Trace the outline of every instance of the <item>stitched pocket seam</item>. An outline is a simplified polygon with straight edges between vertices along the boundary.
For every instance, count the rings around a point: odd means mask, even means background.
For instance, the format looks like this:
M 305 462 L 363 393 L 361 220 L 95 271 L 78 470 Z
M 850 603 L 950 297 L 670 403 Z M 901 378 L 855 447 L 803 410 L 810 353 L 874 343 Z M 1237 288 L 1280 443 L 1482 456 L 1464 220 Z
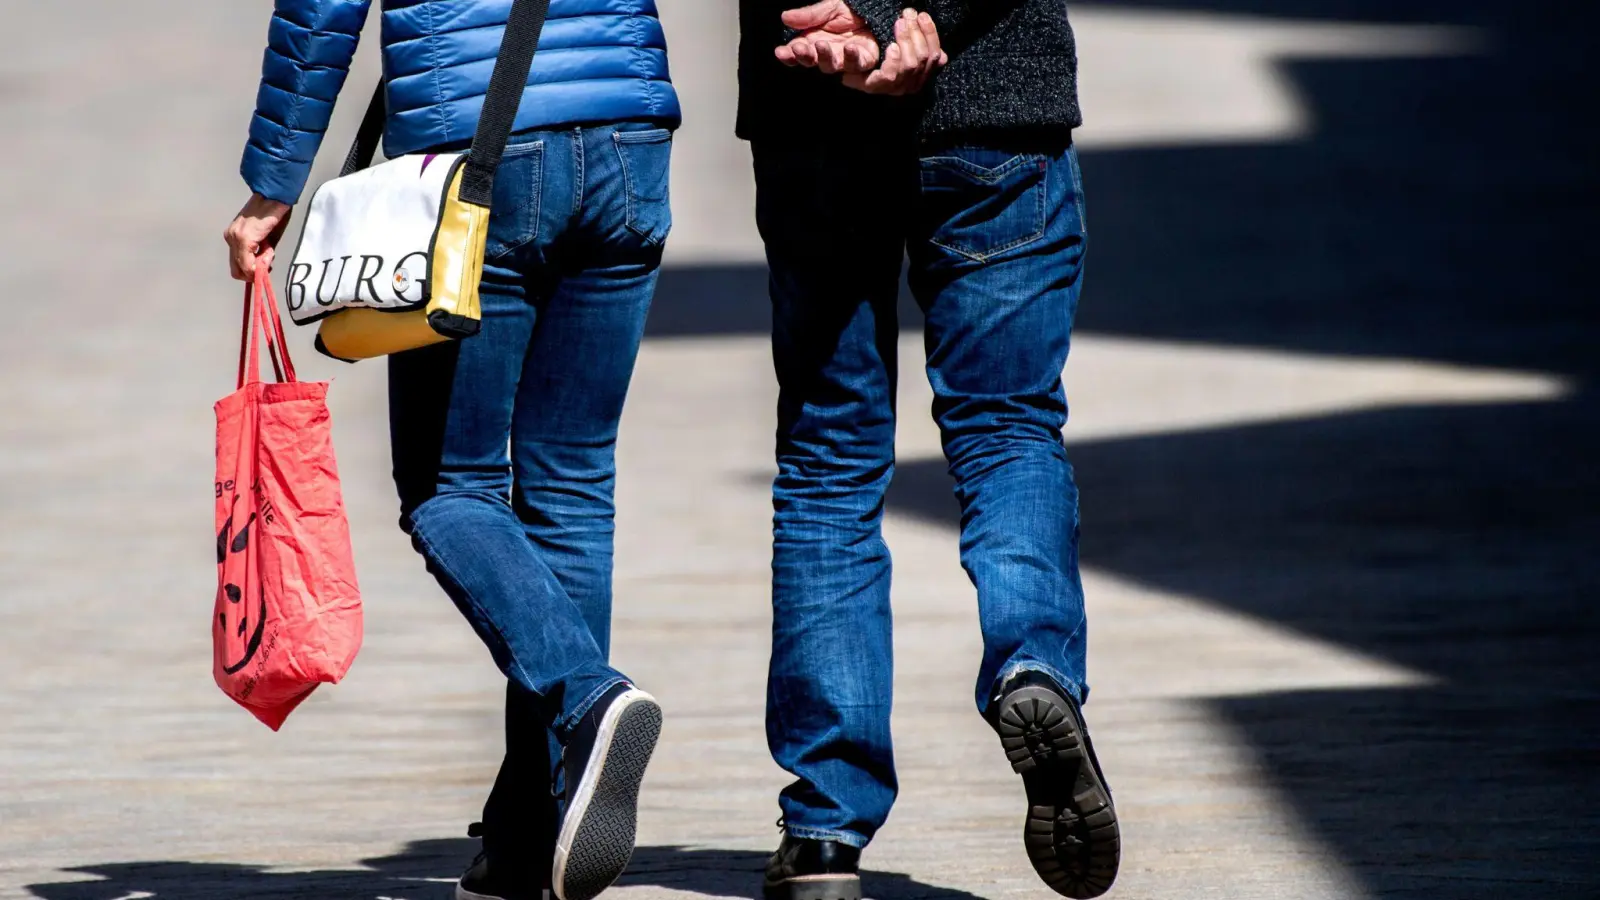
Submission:
M 544 175 L 544 140 L 508 145 L 503 154 L 502 161 L 523 156 L 534 156 L 534 172 L 529 184 L 529 194 L 523 209 L 518 212 L 526 226 L 526 233 L 496 252 L 485 256 L 487 260 L 502 260 L 537 239 L 540 229 Z
M 1039 185 L 1027 189 L 1036 194 L 1035 213 L 1036 230 L 1029 234 L 997 247 L 979 253 L 930 238 L 930 243 L 947 251 L 980 263 L 985 263 L 997 255 L 1026 245 L 1042 238 L 1046 231 L 1046 209 L 1049 187 L 1049 166 L 1041 166 L 1041 177 Z M 931 158 L 923 162 L 943 165 L 951 163 L 958 164 L 950 167 L 973 175 L 988 184 L 995 184 L 1014 169 L 1029 163 L 1039 163 L 1035 157 L 1019 155 L 1000 167 L 993 169 L 987 169 L 954 157 Z
M 668 199 L 643 201 L 636 190 L 635 173 L 623 145 L 636 144 L 669 144 L 672 138 L 672 131 L 665 129 L 653 129 L 645 131 L 614 131 L 612 136 L 623 177 L 626 228 L 648 243 L 661 243 L 665 236 L 657 238 L 638 224 L 637 207 L 646 202 L 655 203 L 670 203 Z

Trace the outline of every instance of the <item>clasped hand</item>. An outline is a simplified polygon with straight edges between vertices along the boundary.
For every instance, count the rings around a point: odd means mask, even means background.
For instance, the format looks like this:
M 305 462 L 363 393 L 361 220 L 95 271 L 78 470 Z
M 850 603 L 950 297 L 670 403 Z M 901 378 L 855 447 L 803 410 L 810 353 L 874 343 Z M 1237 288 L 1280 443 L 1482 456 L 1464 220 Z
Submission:
M 932 75 L 948 62 L 932 17 L 907 8 L 895 25 L 895 41 L 882 50 L 867 23 L 842 0 L 823 0 L 812 5 L 783 13 L 783 23 L 801 35 L 776 49 L 776 56 L 784 65 L 816 68 L 828 74 L 841 74 L 844 85 L 871 94 L 906 95 L 921 91 Z

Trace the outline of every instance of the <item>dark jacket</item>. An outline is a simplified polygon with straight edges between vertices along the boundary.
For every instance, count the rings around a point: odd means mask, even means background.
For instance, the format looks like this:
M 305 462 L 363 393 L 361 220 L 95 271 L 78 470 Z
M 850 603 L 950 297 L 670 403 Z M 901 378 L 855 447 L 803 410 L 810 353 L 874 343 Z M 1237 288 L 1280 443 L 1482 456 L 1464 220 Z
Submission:
M 517 132 L 577 123 L 648 120 L 676 127 L 680 117 L 678 101 L 669 79 L 665 40 L 653 0 L 553 0 L 515 124 Z M 392 156 L 471 141 L 512 0 L 382 0 L 383 64 L 388 107 L 384 153 Z M 291 203 L 299 198 L 349 69 L 372 0 L 276 0 L 257 105 L 240 171 L 250 188 L 270 198 Z M 372 87 L 359 85 L 351 102 L 366 103 Z
M 877 129 L 913 128 L 926 141 L 1008 133 L 1066 132 L 1083 124 L 1077 98 L 1075 41 L 1063 0 L 846 0 L 869 24 L 882 48 L 893 41 L 895 21 L 907 5 L 928 12 L 934 19 L 951 62 L 919 96 L 907 98 L 873 97 L 842 87 L 838 78 L 807 69 L 789 69 L 776 61 L 772 50 L 789 37 L 779 17 L 784 10 L 805 4 L 799 0 L 741 0 L 741 24 L 739 136 L 749 139 L 793 135 L 796 128 L 827 130 L 842 127 Z

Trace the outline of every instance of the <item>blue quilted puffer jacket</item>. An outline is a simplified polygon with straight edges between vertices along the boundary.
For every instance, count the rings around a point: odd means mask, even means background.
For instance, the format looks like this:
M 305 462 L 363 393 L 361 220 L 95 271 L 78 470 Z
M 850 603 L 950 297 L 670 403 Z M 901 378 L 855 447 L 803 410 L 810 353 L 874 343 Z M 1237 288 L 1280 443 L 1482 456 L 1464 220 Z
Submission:
M 514 127 L 517 132 L 571 124 L 648 120 L 675 128 L 681 119 L 678 101 L 670 81 L 665 40 L 653 0 L 553 0 Z M 388 111 L 384 147 L 388 156 L 452 146 L 462 147 L 471 142 L 512 0 L 382 0 L 382 42 Z M 291 204 L 299 200 L 345 78 L 372 0 L 275 0 L 257 105 L 240 171 L 252 191 Z M 371 92 L 363 85 L 351 98 L 365 104 Z

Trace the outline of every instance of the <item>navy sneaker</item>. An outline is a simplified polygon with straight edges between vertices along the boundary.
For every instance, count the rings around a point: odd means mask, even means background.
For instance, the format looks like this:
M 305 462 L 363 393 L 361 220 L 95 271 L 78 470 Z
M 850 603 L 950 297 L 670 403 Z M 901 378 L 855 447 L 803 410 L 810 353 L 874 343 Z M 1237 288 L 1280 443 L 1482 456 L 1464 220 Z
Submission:
M 1080 900 L 1101 896 L 1113 885 L 1120 863 L 1120 833 L 1112 798 L 1094 752 L 1078 705 L 1049 675 L 1026 670 L 1007 682 L 992 712 L 992 721 L 1014 770 L 1023 777 L 1029 806 L 1024 837 L 1027 852 L 1038 875 L 1057 893 Z
M 652 696 L 623 682 L 602 695 L 572 731 L 564 749 L 562 758 L 565 801 L 552 872 L 552 887 L 558 900 L 590 900 L 610 886 L 621 874 L 632 856 L 636 833 L 638 796 L 642 779 L 662 728 L 662 710 Z

